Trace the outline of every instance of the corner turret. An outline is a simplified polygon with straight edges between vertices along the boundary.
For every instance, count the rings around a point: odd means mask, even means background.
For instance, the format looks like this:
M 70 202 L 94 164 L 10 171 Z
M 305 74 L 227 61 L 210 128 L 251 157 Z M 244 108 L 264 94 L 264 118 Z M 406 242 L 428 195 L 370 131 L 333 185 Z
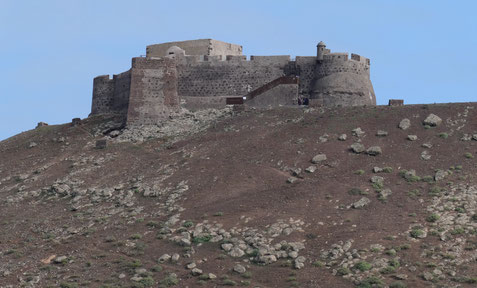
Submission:
M 322 41 L 320 41 L 317 45 L 317 59 L 318 61 L 322 61 L 324 57 L 326 46 L 326 44 Z

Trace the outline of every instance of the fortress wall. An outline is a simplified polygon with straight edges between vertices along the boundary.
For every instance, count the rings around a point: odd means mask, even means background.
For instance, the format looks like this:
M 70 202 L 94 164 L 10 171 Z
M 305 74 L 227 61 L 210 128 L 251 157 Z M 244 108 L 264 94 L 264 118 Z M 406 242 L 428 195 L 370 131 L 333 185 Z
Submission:
M 166 52 L 171 46 L 175 46 L 179 47 L 184 50 L 186 55 L 242 55 L 242 45 L 233 44 L 211 39 L 201 39 L 197 40 L 181 41 L 156 44 L 147 46 L 146 51 L 146 57 L 161 57 L 166 56 Z
M 176 64 L 174 60 L 169 58 L 151 59 L 138 57 L 132 59 L 131 82 L 130 97 L 127 115 L 127 125 L 133 125 L 156 124 L 168 117 L 171 113 L 179 110 L 180 106 L 180 101 L 177 92 L 177 75 Z
M 296 59 L 297 73 L 299 77 L 299 93 L 307 96 L 311 94 L 312 84 L 313 86 L 313 80 L 315 76 L 316 58 L 315 56 L 297 56 Z
M 93 83 L 93 97 L 92 102 L 91 115 L 111 113 L 113 104 L 114 92 L 114 80 L 109 78 L 109 75 L 103 75 L 94 78 Z
M 178 92 L 180 96 L 202 97 L 221 96 L 242 96 L 255 89 L 271 81 L 284 75 L 284 68 L 288 63 L 290 56 L 253 56 L 250 61 L 245 61 L 245 58 L 233 57 L 225 57 L 230 60 L 220 61 L 214 58 L 212 61 L 207 61 L 211 57 L 205 57 L 203 61 L 192 60 L 187 55 L 185 60 L 181 59 L 177 68 L 179 77 L 178 86 Z
M 114 82 L 114 96 L 112 108 L 114 112 L 122 113 L 126 113 L 128 109 L 129 99 L 130 93 L 131 75 L 131 71 L 129 70 L 127 71 L 113 76 Z
M 316 71 L 316 77 L 320 78 L 334 73 L 345 72 L 361 75 L 367 75 L 369 78 L 369 65 L 364 63 L 353 60 L 343 60 L 343 58 L 339 59 L 336 57 L 339 55 L 335 55 L 335 58 L 325 58 L 321 64 L 317 66 Z

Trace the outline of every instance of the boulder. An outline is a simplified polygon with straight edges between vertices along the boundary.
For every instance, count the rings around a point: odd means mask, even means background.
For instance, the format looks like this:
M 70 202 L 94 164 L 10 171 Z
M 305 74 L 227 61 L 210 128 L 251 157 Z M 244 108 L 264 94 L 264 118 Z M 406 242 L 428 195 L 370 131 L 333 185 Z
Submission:
M 353 208 L 358 209 L 368 205 L 372 202 L 371 201 L 370 199 L 366 197 L 362 197 L 361 199 L 354 203 L 352 205 Z
M 325 154 L 318 154 L 314 156 L 311 161 L 313 164 L 317 164 L 323 161 L 327 160 L 327 158 Z
M 359 137 L 363 136 L 366 133 L 359 127 L 354 129 L 353 128 L 352 133 L 353 135 Z
M 357 143 L 353 143 L 350 147 L 350 148 L 353 152 L 358 154 L 364 152 L 365 150 L 365 148 L 363 144 L 356 142 Z
M 373 147 L 369 147 L 366 151 L 367 154 L 371 156 L 376 156 L 382 154 L 382 151 L 380 147 L 378 146 L 371 146 Z
M 233 269 L 233 271 L 238 272 L 236 273 L 242 274 L 246 272 L 246 268 L 243 266 L 239 264 L 236 264 Z
M 411 125 L 411 123 L 409 119 L 405 118 L 401 120 L 398 127 L 403 130 L 407 130 Z
M 416 141 L 418 139 L 417 135 L 409 135 L 408 134 L 407 139 L 411 141 Z
M 339 141 L 346 141 L 347 139 L 347 135 L 345 134 L 341 134 L 338 138 Z
M 436 115 L 431 113 L 432 114 L 429 114 L 427 118 L 423 121 L 424 125 L 435 126 L 437 126 L 441 124 L 442 123 L 442 119 Z

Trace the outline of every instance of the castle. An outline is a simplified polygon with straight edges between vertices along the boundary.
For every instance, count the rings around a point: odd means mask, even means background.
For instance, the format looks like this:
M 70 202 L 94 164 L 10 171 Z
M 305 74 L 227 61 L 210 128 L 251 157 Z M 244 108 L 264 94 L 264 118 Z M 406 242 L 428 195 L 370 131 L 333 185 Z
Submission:
M 157 124 L 172 113 L 179 110 L 182 105 L 189 109 L 220 108 L 228 104 L 241 104 L 259 107 L 295 105 L 299 103 L 314 103 L 325 106 L 345 106 L 376 105 L 376 99 L 370 79 L 370 60 L 357 54 L 339 53 L 332 53 L 323 42 L 317 44 L 317 56 L 297 56 L 293 61 L 289 55 L 271 56 L 250 56 L 249 60 L 242 53 L 242 46 L 209 39 L 200 39 L 151 45 L 147 47 L 146 56 L 133 58 L 131 70 L 115 75 L 111 78 L 107 75 L 99 76 L 94 79 L 91 115 L 116 113 L 124 116 L 127 125 Z

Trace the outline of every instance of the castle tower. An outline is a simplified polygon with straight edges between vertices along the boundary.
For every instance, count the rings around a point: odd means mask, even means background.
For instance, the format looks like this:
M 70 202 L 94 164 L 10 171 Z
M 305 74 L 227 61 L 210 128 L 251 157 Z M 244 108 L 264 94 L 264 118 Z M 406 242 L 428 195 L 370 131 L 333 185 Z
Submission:
M 318 61 L 322 61 L 324 57 L 326 46 L 326 44 L 322 41 L 320 41 L 317 46 L 317 59 Z

